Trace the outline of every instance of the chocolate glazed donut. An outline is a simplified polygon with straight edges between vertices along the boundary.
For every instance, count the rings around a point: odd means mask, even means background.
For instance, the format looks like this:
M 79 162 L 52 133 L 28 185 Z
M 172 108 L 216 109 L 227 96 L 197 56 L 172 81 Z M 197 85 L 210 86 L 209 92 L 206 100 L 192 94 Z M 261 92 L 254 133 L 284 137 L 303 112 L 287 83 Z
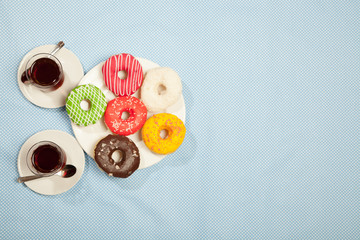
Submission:
M 112 135 L 110 134 L 104 138 L 99 141 L 95 148 L 95 160 L 98 166 L 103 170 L 110 176 L 125 178 L 129 177 L 134 171 L 138 169 L 140 162 L 140 156 L 139 151 L 137 147 L 134 142 L 127 137 L 119 135 Z M 122 153 L 121 158 L 119 162 L 115 162 L 111 155 L 118 150 Z

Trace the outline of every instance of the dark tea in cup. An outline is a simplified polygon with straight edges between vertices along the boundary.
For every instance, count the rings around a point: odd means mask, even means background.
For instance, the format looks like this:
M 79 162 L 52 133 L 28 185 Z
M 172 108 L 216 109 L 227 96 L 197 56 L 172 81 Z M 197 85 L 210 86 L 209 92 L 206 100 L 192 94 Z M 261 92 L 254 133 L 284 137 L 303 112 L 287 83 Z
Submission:
M 20 80 L 24 83 L 30 83 L 43 90 L 48 91 L 52 91 L 57 89 L 62 86 L 64 80 L 64 76 L 61 63 L 55 56 L 48 54 L 41 53 L 34 56 L 30 59 L 26 65 L 26 70 L 22 75 Z
M 53 171 L 61 167 L 62 162 L 61 161 L 61 152 L 55 147 L 48 144 L 39 147 L 35 150 L 32 156 L 32 161 L 33 165 L 37 171 L 44 173 L 48 173 Z
M 52 142 L 47 141 L 43 141 L 36 144 L 32 147 L 28 153 L 28 161 L 27 159 L 29 169 L 34 173 L 37 174 L 47 175 L 51 175 L 61 170 L 65 166 L 66 162 L 66 157 L 64 152 L 59 146 Z

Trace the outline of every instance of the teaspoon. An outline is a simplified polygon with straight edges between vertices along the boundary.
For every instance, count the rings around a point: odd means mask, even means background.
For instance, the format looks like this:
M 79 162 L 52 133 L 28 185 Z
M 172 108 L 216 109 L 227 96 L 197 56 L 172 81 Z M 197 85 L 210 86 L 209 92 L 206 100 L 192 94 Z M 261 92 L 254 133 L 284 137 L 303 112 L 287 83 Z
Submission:
M 64 178 L 68 178 L 73 176 L 76 172 L 76 167 L 72 165 L 66 165 L 62 170 L 55 174 L 56 175 L 60 176 Z M 32 180 L 38 179 L 47 176 L 37 175 L 33 175 L 31 176 L 19 177 L 17 180 L 17 182 L 21 183 Z
M 63 41 L 62 41 L 58 42 L 58 43 L 55 48 L 50 54 L 51 55 L 53 55 L 65 45 Z

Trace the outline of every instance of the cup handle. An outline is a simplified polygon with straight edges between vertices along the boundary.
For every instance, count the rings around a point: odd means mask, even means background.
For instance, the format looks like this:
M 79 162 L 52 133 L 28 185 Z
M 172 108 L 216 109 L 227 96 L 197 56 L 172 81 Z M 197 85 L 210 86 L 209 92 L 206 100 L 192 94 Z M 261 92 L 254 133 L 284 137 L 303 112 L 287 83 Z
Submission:
M 21 76 L 21 80 L 24 84 L 28 84 L 32 82 L 32 80 L 27 77 L 26 71 L 24 71 Z

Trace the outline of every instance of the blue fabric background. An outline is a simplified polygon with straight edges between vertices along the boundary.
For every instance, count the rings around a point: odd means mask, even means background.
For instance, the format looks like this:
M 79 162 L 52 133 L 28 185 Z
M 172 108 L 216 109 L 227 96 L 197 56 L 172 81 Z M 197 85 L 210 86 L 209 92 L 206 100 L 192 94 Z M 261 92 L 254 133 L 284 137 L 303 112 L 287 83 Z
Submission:
M 38 1 L 0 0 L 0 30 L 1 132 L 0 239 L 341 239 L 360 239 L 360 167 L 359 160 L 360 120 L 360 85 L 360 1 L 181 1 L 81 1 L 75 0 L 53 1 Z M 111 55 L 124 52 L 151 60 L 161 65 L 173 68 L 182 78 L 187 111 L 187 137 L 179 150 L 151 168 L 140 170 L 127 179 L 109 178 L 97 168 L 93 160 L 87 156 L 84 174 L 76 186 L 67 192 L 56 196 L 39 195 L 17 182 L 17 155 L 21 145 L 32 135 L 45 129 L 57 129 L 73 134 L 65 108 L 44 109 L 31 104 L 20 92 L 16 79 L 18 66 L 23 56 L 34 47 L 47 44 L 55 44 L 60 40 L 79 57 L 86 72 Z

